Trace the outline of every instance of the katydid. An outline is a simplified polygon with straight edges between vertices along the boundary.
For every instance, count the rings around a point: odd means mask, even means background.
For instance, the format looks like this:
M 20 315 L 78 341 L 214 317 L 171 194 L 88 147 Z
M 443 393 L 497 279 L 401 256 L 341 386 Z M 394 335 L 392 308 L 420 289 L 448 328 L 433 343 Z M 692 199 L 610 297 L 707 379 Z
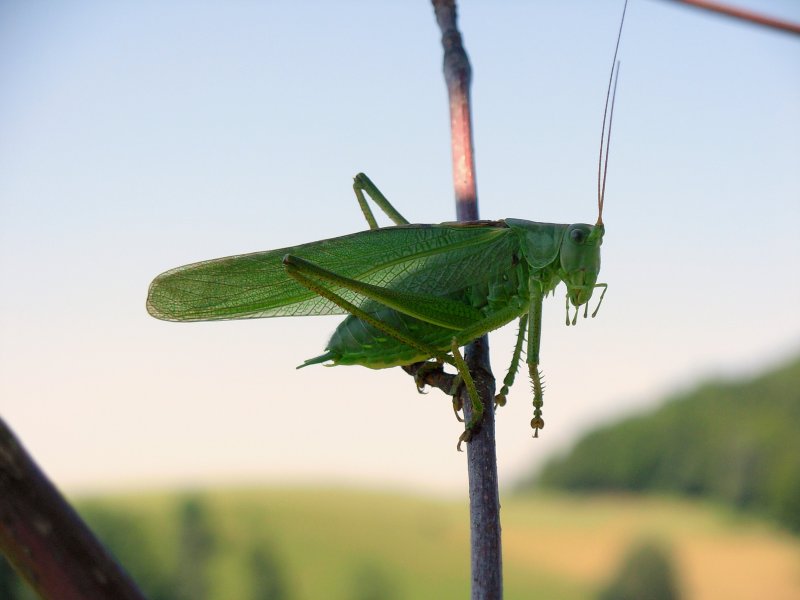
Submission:
M 542 301 L 562 280 L 567 285 L 567 306 L 575 305 L 574 325 L 580 305 L 587 307 L 595 287 L 607 288 L 597 281 L 604 227 L 600 216 L 595 225 L 539 223 L 517 219 L 414 225 L 404 219 L 364 174 L 355 176 L 354 191 L 372 229 L 350 235 L 287 248 L 206 261 L 173 269 L 158 276 L 150 286 L 146 307 L 153 317 L 173 321 L 193 321 L 335 314 L 349 314 L 336 329 L 323 354 L 305 361 L 301 367 L 329 361 L 333 365 L 359 365 L 379 369 L 434 359 L 434 364 L 452 363 L 468 390 L 474 413 L 459 441 L 468 441 L 481 420 L 483 408 L 458 348 L 518 317 L 521 323 L 512 365 L 496 400 L 503 404 L 520 360 L 523 337 L 527 334 L 527 363 L 534 390 L 534 418 L 531 424 L 537 434 L 542 426 L 542 389 L 539 362 Z M 378 228 L 364 192 L 397 224 L 392 227 Z
M 465 385 L 474 411 L 457 443 L 469 442 L 482 420 L 484 408 L 459 348 L 518 318 L 519 330 L 511 365 L 494 402 L 502 406 L 516 375 L 527 336 L 526 361 L 533 388 L 533 436 L 544 426 L 542 377 L 539 368 L 542 302 L 562 281 L 566 287 L 567 325 L 575 324 L 582 305 L 585 318 L 595 288 L 603 289 L 593 316 L 597 314 L 608 285 L 597 282 L 604 229 L 602 216 L 613 101 L 607 110 L 616 68 L 612 68 L 606 100 L 609 136 L 604 115 L 598 173 L 598 217 L 595 225 L 542 223 L 518 219 L 430 224 L 410 224 L 363 173 L 355 176 L 353 190 L 370 229 L 363 232 L 280 249 L 211 260 L 171 269 L 155 278 L 148 291 L 147 310 L 154 317 L 170 321 L 199 321 L 291 316 L 346 314 L 321 355 L 306 360 L 299 368 L 314 364 L 357 365 L 378 369 L 424 362 L 429 369 L 448 363 L 457 369 L 456 381 Z M 394 222 L 395 226 L 379 228 L 366 196 Z M 576 308 L 570 320 L 570 303 Z

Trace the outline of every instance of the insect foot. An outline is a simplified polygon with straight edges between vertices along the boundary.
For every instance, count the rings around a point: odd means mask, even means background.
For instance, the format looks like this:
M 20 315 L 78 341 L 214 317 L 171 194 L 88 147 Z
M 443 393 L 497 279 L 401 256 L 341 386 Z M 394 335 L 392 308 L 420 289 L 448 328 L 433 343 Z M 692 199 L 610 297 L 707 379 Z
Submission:
M 453 409 L 456 419 L 460 422 L 464 422 L 464 419 L 458 414 L 463 408 L 463 401 L 459 395 L 453 395 L 452 399 L 452 403 Z
M 426 379 L 431 375 L 435 375 L 439 376 L 444 374 L 442 362 L 436 361 L 427 361 L 414 364 L 417 367 L 413 375 L 417 391 L 421 394 L 426 393 L 425 388 L 427 384 Z
M 447 393 L 452 397 L 452 404 L 456 419 L 460 422 L 464 422 L 459 413 L 463 408 L 464 403 L 459 391 L 460 387 L 464 384 L 463 379 L 458 373 L 453 378 L 450 389 Z
M 439 361 L 434 360 L 416 363 L 402 367 L 405 371 L 413 376 L 416 384 L 417 390 L 420 394 L 426 394 L 425 386 L 437 387 L 452 397 L 452 404 L 456 419 L 460 422 L 464 422 L 459 413 L 463 408 L 463 401 L 457 392 L 462 380 L 459 375 L 452 375 L 444 372 L 443 363 Z
M 467 443 L 471 442 L 473 435 L 479 427 L 476 427 L 472 429 L 468 428 L 460 435 L 457 445 L 457 451 L 462 452 L 461 443 Z
M 542 375 L 535 363 L 528 366 L 533 388 L 534 396 L 533 400 L 534 412 L 533 418 L 531 421 L 531 426 L 534 430 L 533 438 L 538 438 L 539 430 L 544 428 L 544 421 L 542 417 L 543 397 L 543 390 Z

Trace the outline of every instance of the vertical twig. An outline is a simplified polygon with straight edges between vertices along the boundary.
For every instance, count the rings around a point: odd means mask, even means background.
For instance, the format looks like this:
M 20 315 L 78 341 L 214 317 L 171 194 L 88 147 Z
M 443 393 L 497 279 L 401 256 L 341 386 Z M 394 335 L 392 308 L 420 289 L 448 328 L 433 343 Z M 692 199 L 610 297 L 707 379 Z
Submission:
M 454 0 L 432 0 L 436 18 L 442 34 L 442 44 L 444 52 L 443 69 L 448 92 L 451 126 L 451 138 L 453 177 L 455 191 L 457 219 L 461 221 L 478 220 L 478 207 L 471 120 L 470 90 L 471 80 L 471 68 L 467 54 L 463 46 L 461 35 L 457 28 L 457 9 Z
M 485 410 L 482 426 L 469 443 L 467 451 L 470 505 L 471 545 L 471 596 L 473 600 L 493 600 L 502 598 L 502 568 L 498 482 L 495 443 L 494 398 L 495 382 L 490 368 L 488 352 L 488 338 L 484 336 L 467 347 L 465 358 L 479 391 Z M 478 210 L 471 119 L 470 98 L 471 68 L 456 24 L 457 14 L 455 0 L 431 0 L 441 33 L 444 52 L 444 74 L 449 96 L 453 171 L 458 221 L 478 220 Z M 471 408 L 469 399 L 462 393 L 466 422 L 471 418 Z
M 0 551 L 44 600 L 146 600 L 129 576 L 113 559 L 63 497 L 37 466 L 4 421 L 0 417 Z

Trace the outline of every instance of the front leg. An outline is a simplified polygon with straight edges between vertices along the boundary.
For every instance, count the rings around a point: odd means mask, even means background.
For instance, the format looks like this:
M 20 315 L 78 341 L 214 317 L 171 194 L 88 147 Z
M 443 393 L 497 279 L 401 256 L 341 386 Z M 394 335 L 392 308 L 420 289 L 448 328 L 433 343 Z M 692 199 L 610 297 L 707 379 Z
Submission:
M 495 406 L 500 407 L 505 406 L 507 399 L 507 395 L 514 382 L 518 369 L 528 321 L 528 315 L 526 314 L 519 317 L 519 324 L 517 340 L 510 365 L 504 380 L 500 391 L 495 397 Z
M 530 299 L 527 362 L 533 388 L 534 396 L 533 400 L 534 412 L 531 426 L 534 430 L 534 437 L 538 437 L 538 431 L 544 427 L 544 421 L 542 417 L 543 395 L 542 377 L 539 368 L 539 357 L 541 330 L 543 291 L 541 281 L 532 277 L 529 279 Z

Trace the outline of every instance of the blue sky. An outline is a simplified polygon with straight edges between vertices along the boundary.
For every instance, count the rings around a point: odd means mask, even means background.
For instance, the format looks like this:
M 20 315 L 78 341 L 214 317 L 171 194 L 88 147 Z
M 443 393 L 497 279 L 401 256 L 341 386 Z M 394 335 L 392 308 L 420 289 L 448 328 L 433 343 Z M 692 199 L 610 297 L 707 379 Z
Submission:
M 427 2 L 258 3 L 254 2 L 5 2 L 0 5 L 0 318 L 0 411 L 55 480 L 68 489 L 245 481 L 316 481 L 403 486 L 454 493 L 465 489 L 465 456 L 454 452 L 460 429 L 440 392 L 419 396 L 403 372 L 293 367 L 322 350 L 337 318 L 278 319 L 189 325 L 157 322 L 144 312 L 144 298 L 151 277 L 168 268 L 207 258 L 275 248 L 365 229 L 350 188 L 352 174 L 366 171 L 412 223 L 454 219 L 447 108 L 438 31 Z M 633 0 L 625 26 L 607 193 L 602 279 L 610 288 L 597 319 L 564 328 L 562 290 L 545 304 L 541 363 L 548 382 L 543 437 L 531 440 L 529 387 L 520 380 L 498 418 L 500 482 L 506 485 L 594 425 L 652 405 L 662 394 L 690 387 L 701 377 L 752 373 L 799 350 L 800 339 L 797 227 L 800 209 L 800 39 L 654 0 Z M 621 2 L 461 2 L 459 22 L 473 66 L 474 124 L 481 217 L 567 222 L 594 220 L 597 152 L 605 91 Z M 493 367 L 502 378 L 513 346 L 513 326 L 492 335 Z M 736 3 L 800 22 L 800 6 L 793 0 Z

